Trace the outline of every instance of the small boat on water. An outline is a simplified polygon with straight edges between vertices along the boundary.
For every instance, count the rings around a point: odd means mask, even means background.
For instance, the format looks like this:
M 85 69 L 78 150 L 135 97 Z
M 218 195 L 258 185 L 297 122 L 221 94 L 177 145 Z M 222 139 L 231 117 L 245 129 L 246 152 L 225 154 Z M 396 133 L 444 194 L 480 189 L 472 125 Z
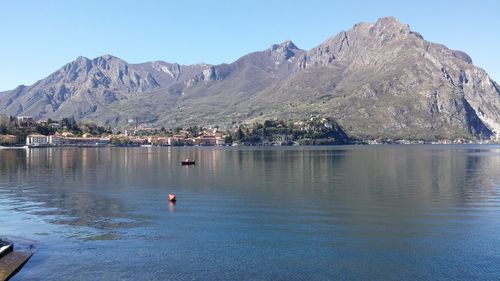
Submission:
M 0 280 L 8 280 L 12 277 L 23 267 L 33 254 L 31 251 L 14 251 L 14 247 L 12 242 L 4 241 L 0 239 Z
M 171 193 L 167 196 L 169 197 L 169 201 L 172 202 L 176 202 L 176 195 L 172 193 Z
M 4 146 L 0 145 L 0 149 L 23 149 L 25 148 L 24 145 L 18 145 L 8 146 Z
M 195 165 L 195 160 L 186 159 L 183 161 L 181 161 L 181 165 Z
M 0 258 L 1 258 L 9 253 L 13 251 L 13 245 L 10 243 L 0 240 Z

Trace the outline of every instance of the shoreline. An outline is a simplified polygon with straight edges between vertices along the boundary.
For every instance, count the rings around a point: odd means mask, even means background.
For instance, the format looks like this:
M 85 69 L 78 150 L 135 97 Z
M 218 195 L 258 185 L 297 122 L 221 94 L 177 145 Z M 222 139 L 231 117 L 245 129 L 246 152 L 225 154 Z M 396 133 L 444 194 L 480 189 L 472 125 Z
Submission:
M 478 146 L 500 145 L 500 143 L 369 143 L 371 144 L 363 143 L 348 143 L 346 144 L 330 144 L 314 145 L 310 144 L 306 145 L 287 145 L 265 144 L 251 144 L 229 145 L 169 145 L 164 145 L 160 146 L 154 145 L 145 145 L 141 146 L 131 145 L 130 146 L 122 145 L 89 146 L 64 145 L 48 146 L 0 146 L 0 150 L 20 150 L 31 149 L 54 148 L 170 148 L 201 147 L 212 147 L 216 148 L 227 147 L 236 147 L 234 148 L 243 147 L 316 147 L 339 146 L 337 147 L 346 146 L 425 146 L 459 146 L 463 145 Z

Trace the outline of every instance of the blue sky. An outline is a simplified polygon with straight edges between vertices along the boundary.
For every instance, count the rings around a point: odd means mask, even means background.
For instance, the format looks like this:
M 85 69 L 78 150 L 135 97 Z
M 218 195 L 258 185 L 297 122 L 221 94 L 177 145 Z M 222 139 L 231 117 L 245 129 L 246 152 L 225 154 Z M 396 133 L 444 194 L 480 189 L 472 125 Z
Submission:
M 20 84 L 29 85 L 51 73 L 81 55 L 91 58 L 104 54 L 112 54 L 132 63 L 159 60 L 189 64 L 201 62 L 216 64 L 224 62 L 230 62 L 247 53 L 265 49 L 273 43 L 277 43 L 290 39 L 302 49 L 309 49 L 341 31 L 348 29 L 358 22 L 373 22 L 384 16 L 393 16 L 422 34 L 427 40 L 444 44 L 451 48 L 466 51 L 473 59 L 475 64 L 485 69 L 496 81 L 500 83 L 500 0 L 469 1 L 423 0 L 407 3 L 403 1 L 329 1 L 325 0 L 289 1 L 266 0 L 230 1 L 215 0 L 209 1 L 163 1 L 141 0 L 134 1 L 88 0 L 83 1 L 53 0 L 0 0 L 0 90 L 9 90 Z

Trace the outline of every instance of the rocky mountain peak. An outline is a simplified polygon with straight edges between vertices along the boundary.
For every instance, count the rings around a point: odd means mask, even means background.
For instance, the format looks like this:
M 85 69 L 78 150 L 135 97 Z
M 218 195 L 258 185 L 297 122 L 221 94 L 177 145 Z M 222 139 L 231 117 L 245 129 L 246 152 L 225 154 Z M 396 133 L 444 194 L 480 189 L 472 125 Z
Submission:
M 386 17 L 379 18 L 374 25 L 377 26 L 384 26 L 401 27 L 408 27 L 408 25 L 406 24 L 401 23 L 399 20 L 394 17 L 390 16 Z
M 279 44 L 279 47 L 288 49 L 293 50 L 299 50 L 299 48 L 290 40 L 287 40 L 283 41 L 283 42 Z
M 78 57 L 73 61 L 77 63 L 81 63 L 83 62 L 85 63 L 91 60 L 84 56 L 80 56 Z
M 276 55 L 275 59 L 277 60 L 275 61 L 279 61 L 280 59 L 287 60 L 295 55 L 297 51 L 301 51 L 300 50 L 291 40 L 285 40 L 285 41 L 279 44 L 273 44 L 270 48 L 271 53 L 275 54 Z
M 374 36 L 378 38 L 380 42 L 386 42 L 397 38 L 401 38 L 406 36 L 412 33 L 409 25 L 400 23 L 396 18 L 392 17 L 385 17 L 377 20 L 375 24 L 371 27 L 369 31 L 370 35 Z
M 104 60 L 108 61 L 113 60 L 117 60 L 122 61 L 121 59 L 115 56 L 108 54 L 104 54 L 100 56 L 95 58 L 94 60 Z
M 117 57 L 108 54 L 104 54 L 104 55 L 97 57 L 92 60 L 92 63 L 102 69 L 108 69 L 112 66 L 111 65 L 119 64 L 117 65 L 122 65 L 126 64 L 126 62 Z
M 270 50 L 273 51 L 292 50 L 301 50 L 290 40 L 286 40 L 279 44 L 275 44 L 271 45 Z

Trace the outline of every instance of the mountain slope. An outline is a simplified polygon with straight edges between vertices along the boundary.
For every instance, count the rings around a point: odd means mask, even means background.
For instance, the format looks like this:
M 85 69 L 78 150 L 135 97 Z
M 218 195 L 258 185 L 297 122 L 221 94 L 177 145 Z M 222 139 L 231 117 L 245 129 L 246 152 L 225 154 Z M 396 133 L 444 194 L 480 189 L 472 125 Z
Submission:
M 1 112 L 5 114 L 18 115 L 29 115 L 37 119 L 49 117 L 56 118 L 60 117 L 73 116 L 80 118 L 84 117 L 115 102 L 128 99 L 131 97 L 151 92 L 164 86 L 171 85 L 187 76 L 193 76 L 206 66 L 183 66 L 161 62 L 155 62 L 140 64 L 129 64 L 122 60 L 110 55 L 104 55 L 91 60 L 84 57 L 80 57 L 64 66 L 46 78 L 29 87 L 21 86 L 10 92 L 2 93 L 0 100 Z
M 296 96 L 295 101 L 314 104 L 315 112 L 335 117 L 353 135 L 362 137 L 377 136 L 415 138 L 440 136 L 450 138 L 470 136 L 471 135 L 489 137 L 493 131 L 498 131 L 500 102 L 498 87 L 483 70 L 474 67 L 470 58 L 462 52 L 450 50 L 443 46 L 425 41 L 420 34 L 412 32 L 407 25 L 403 25 L 393 18 L 384 18 L 373 24 L 357 24 L 349 31 L 341 33 L 308 52 L 298 59 L 297 69 L 303 70 L 280 86 L 281 95 Z M 310 85 L 312 91 L 303 87 L 312 80 L 318 86 Z M 291 115 L 297 110 L 293 107 L 282 115 Z M 294 84 L 302 86 L 298 91 Z M 301 100 L 300 95 L 307 97 Z
M 349 30 L 338 34 L 309 51 L 300 50 L 290 41 L 273 45 L 267 50 L 246 55 L 231 64 L 186 66 L 161 62 L 151 62 L 140 64 L 129 64 L 117 58 L 107 55 L 91 60 L 81 57 L 30 87 L 22 86 L 8 92 L 0 93 L 0 114 L 29 115 L 39 118 L 72 116 L 114 126 L 127 126 L 127 120 L 132 119 L 146 125 L 176 126 L 196 124 L 209 125 L 259 121 L 270 118 L 300 119 L 315 115 L 334 117 L 349 135 L 362 138 L 375 137 L 419 139 L 489 137 L 500 131 L 500 87 L 482 69 L 475 67 L 467 54 L 424 40 L 422 36 L 393 18 L 383 18 L 374 23 L 359 23 Z

